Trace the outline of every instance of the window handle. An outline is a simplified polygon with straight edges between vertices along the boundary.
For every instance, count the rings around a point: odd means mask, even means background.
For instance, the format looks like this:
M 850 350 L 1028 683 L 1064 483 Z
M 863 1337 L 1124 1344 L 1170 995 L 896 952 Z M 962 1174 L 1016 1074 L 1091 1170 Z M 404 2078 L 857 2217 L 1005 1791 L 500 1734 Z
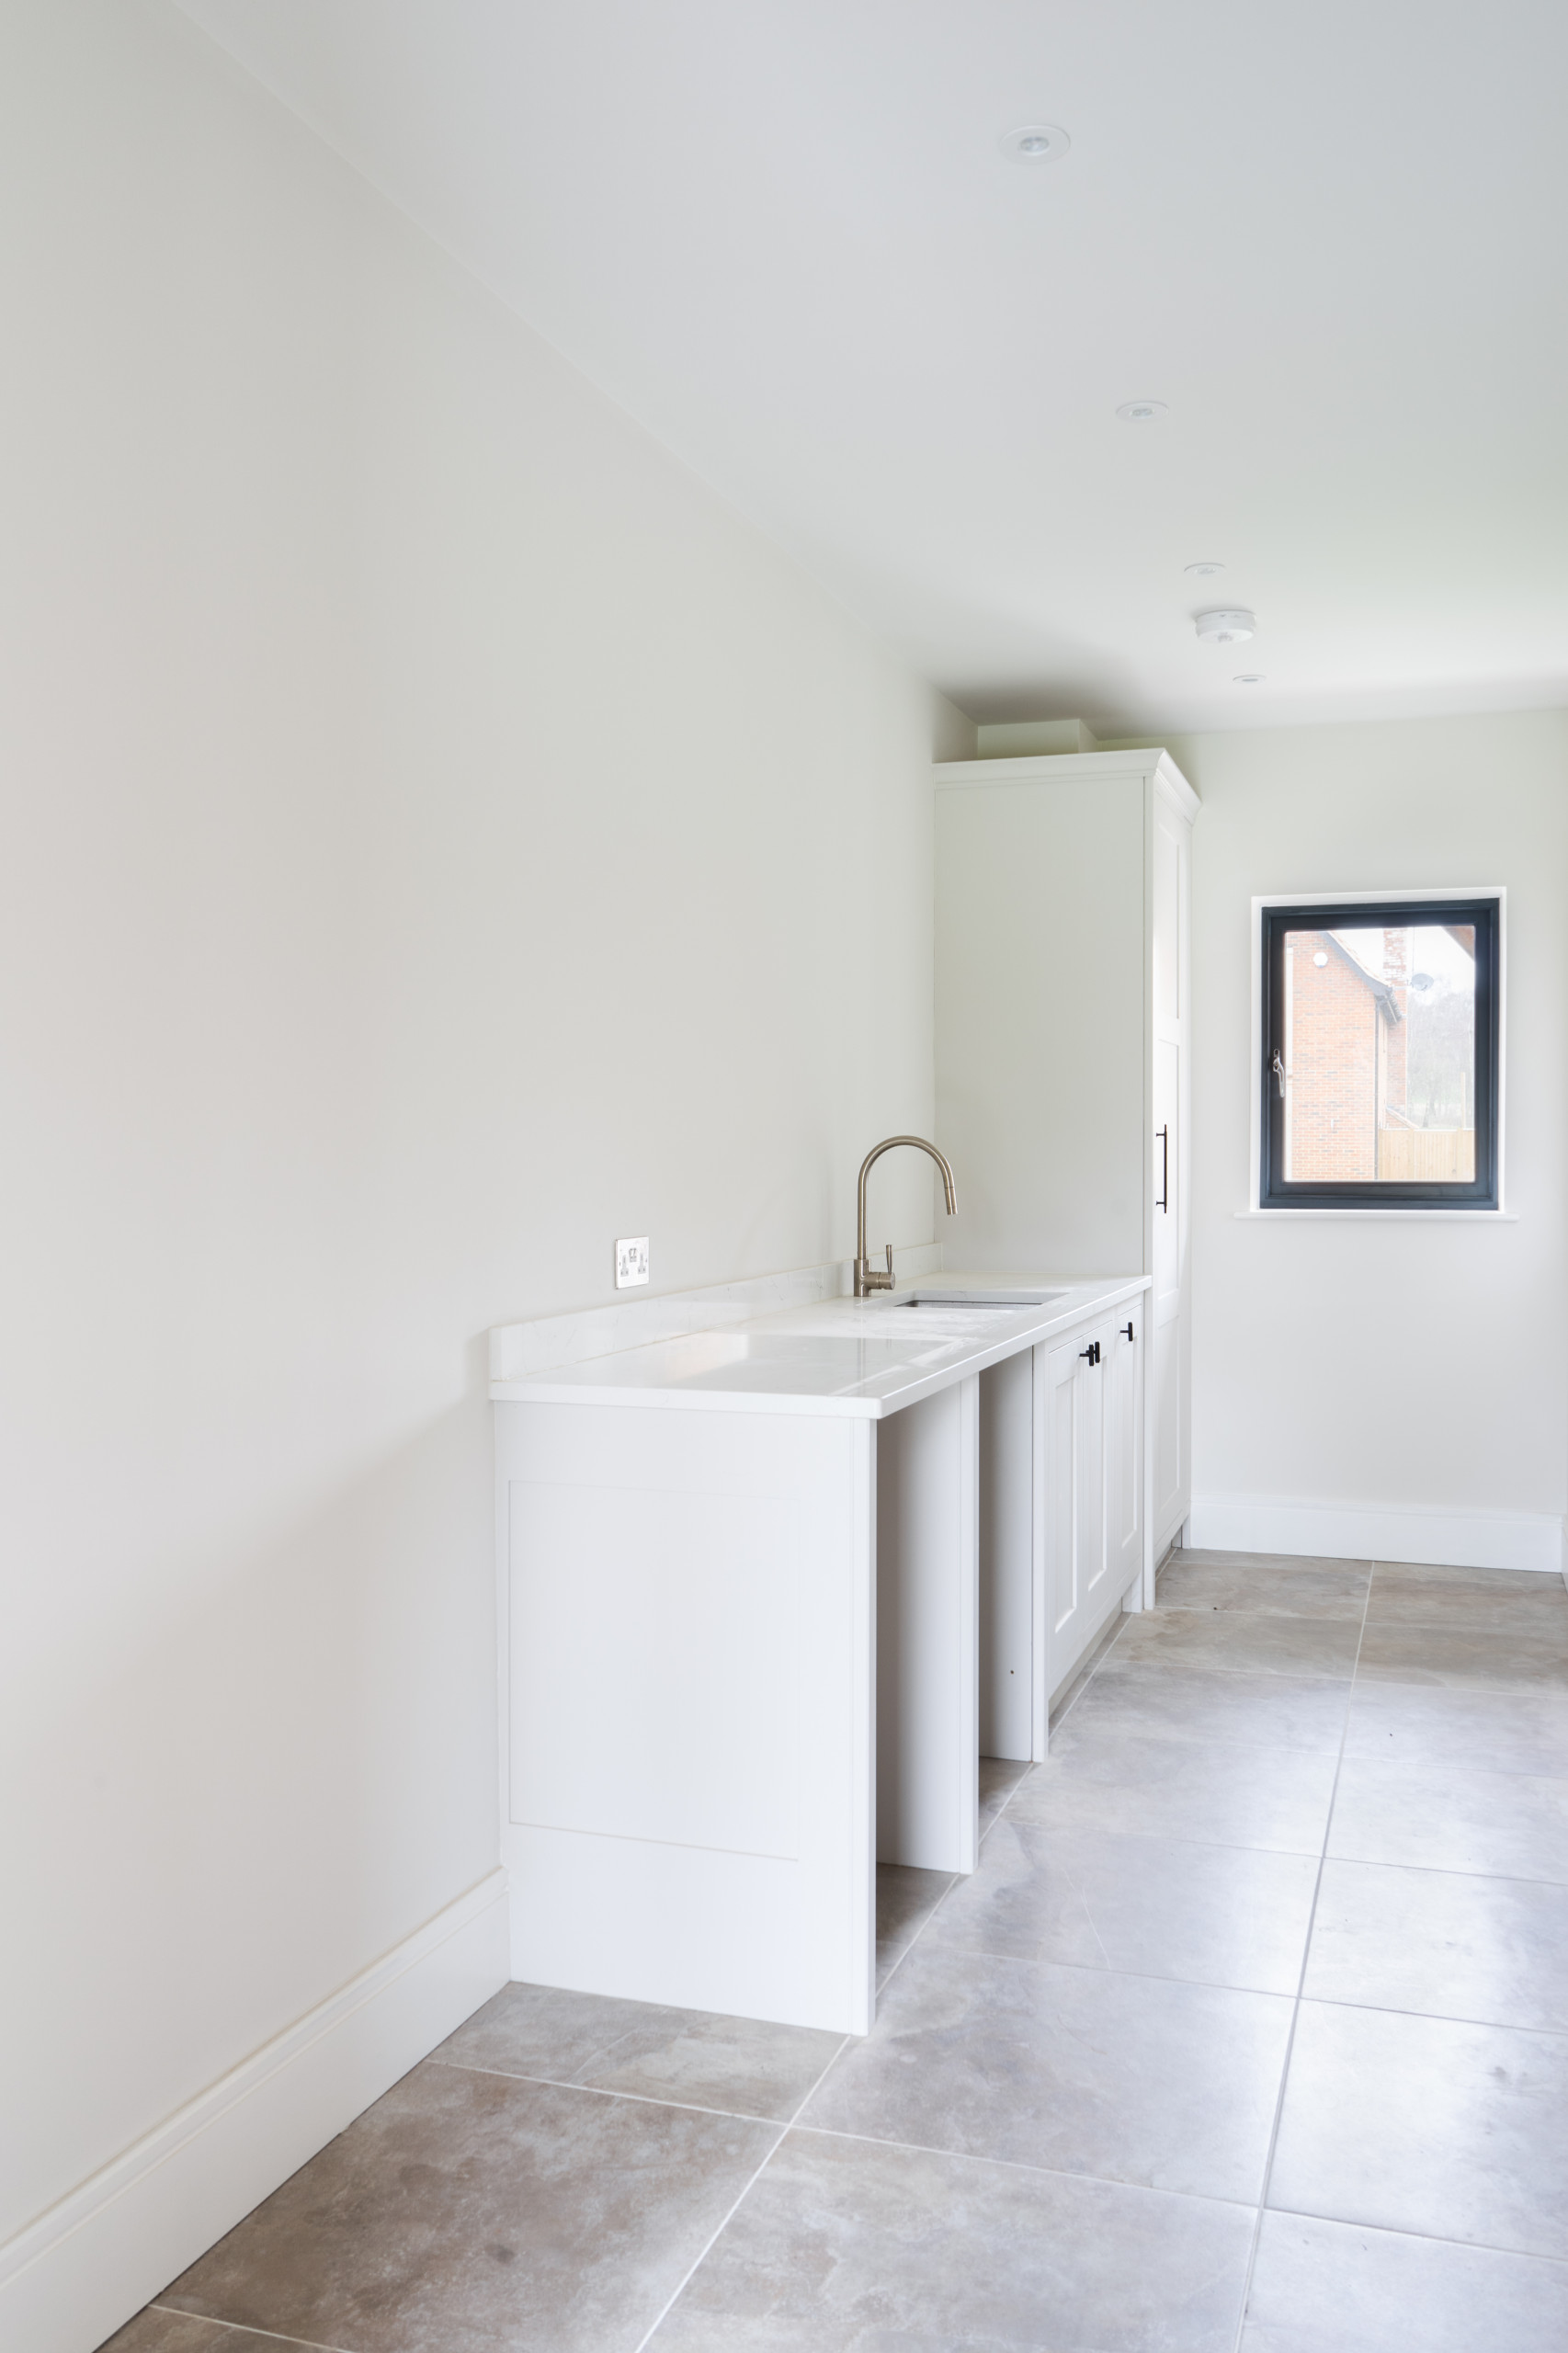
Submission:
M 1284 1098 L 1286 1088 L 1286 1073 L 1280 1051 L 1277 1048 L 1273 1054 L 1270 1068 L 1277 1080 L 1279 1097 Z

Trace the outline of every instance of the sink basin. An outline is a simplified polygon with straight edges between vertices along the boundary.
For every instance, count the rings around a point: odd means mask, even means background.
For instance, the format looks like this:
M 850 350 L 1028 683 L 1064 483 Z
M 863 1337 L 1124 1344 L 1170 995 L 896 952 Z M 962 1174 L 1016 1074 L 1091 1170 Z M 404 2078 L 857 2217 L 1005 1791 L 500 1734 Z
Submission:
M 908 1298 L 892 1303 L 903 1309 L 932 1309 L 960 1307 L 1010 1311 L 1022 1306 L 1050 1303 L 1064 1295 L 1063 1291 L 1020 1288 L 1006 1290 L 947 1290 L 926 1292 L 917 1290 Z

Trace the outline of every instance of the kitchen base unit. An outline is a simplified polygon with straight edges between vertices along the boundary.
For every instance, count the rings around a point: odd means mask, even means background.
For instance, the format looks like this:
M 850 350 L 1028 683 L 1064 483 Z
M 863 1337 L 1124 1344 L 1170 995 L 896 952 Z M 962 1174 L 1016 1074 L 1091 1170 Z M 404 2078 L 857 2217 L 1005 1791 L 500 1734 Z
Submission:
M 1120 1427 L 1115 1336 L 1121 1323 L 1141 1331 L 1148 1279 L 1063 1284 L 1029 1301 L 943 1300 L 960 1279 L 947 1275 L 871 1303 L 835 1298 L 517 1373 L 517 1326 L 494 1336 L 504 1856 L 512 1881 L 513 1975 L 537 1984 L 859 2033 L 874 2015 L 876 1860 L 967 1873 L 977 1859 L 979 1753 L 1041 1756 L 1063 1642 L 1087 1647 L 1142 1566 L 1119 1548 L 1115 1476 L 1142 1451 Z M 1054 1362 L 1068 1348 L 1084 1372 L 1059 1383 Z

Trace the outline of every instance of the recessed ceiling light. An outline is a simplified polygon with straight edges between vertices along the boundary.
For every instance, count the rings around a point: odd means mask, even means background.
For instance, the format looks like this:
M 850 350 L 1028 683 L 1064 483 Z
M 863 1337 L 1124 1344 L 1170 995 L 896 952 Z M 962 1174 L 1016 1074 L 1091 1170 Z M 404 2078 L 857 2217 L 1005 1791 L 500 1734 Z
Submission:
M 1250 611 L 1240 608 L 1215 608 L 1196 616 L 1196 631 L 1200 641 L 1210 643 L 1226 644 L 1246 641 L 1254 635 L 1256 629 L 1255 616 Z
M 1017 127 L 1004 134 L 999 143 L 1005 155 L 1020 164 L 1038 164 L 1059 160 L 1070 149 L 1071 142 L 1065 131 L 1059 126 L 1044 123 L 1032 123 Z
M 1134 400 L 1119 405 L 1115 413 L 1119 420 L 1132 424 L 1143 424 L 1155 421 L 1166 415 L 1166 404 L 1152 400 Z
M 1233 682 L 1249 686 L 1266 683 L 1265 674 L 1234 674 Z
M 1214 577 L 1226 568 L 1221 562 L 1215 560 L 1202 560 L 1187 564 L 1184 568 L 1187 576 L 1199 578 Z

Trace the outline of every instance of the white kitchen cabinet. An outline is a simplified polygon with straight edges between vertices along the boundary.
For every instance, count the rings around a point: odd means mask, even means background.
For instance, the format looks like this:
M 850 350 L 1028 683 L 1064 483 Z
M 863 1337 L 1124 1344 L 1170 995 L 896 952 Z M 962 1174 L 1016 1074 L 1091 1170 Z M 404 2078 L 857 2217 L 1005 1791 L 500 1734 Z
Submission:
M 910 1293 L 868 1302 L 836 1295 L 848 1269 L 827 1266 L 494 1332 L 502 1853 L 511 1881 L 512 1969 L 518 1979 L 636 2000 L 863 2034 L 874 2016 L 876 1861 L 961 1874 L 977 1864 L 979 1752 L 1029 1756 L 1048 1697 L 1036 1639 L 1045 1621 L 1043 1498 L 1056 1492 L 1040 1407 L 1049 1361 L 1097 1342 L 1101 1359 L 1074 1407 L 1083 1624 L 1118 1597 L 1119 1482 L 1129 1455 L 1115 1351 L 1120 1324 L 1142 1330 L 1150 1279 L 1028 1282 L 1006 1303 Z
M 1134 1443 L 1143 1450 L 1144 1486 L 1120 1476 L 1116 1514 L 1103 1531 L 1113 1584 L 1122 1573 L 1152 1600 L 1153 1568 L 1190 1511 L 1189 1065 L 1190 862 L 1197 796 L 1165 752 L 1135 751 L 984 759 L 936 768 L 937 1140 L 958 1173 L 959 1211 L 941 1233 L 946 1262 L 983 1269 L 1046 1265 L 1069 1276 L 1134 1265 L 1153 1279 L 1153 1303 L 1115 1361 L 1115 1383 L 1140 1387 Z

